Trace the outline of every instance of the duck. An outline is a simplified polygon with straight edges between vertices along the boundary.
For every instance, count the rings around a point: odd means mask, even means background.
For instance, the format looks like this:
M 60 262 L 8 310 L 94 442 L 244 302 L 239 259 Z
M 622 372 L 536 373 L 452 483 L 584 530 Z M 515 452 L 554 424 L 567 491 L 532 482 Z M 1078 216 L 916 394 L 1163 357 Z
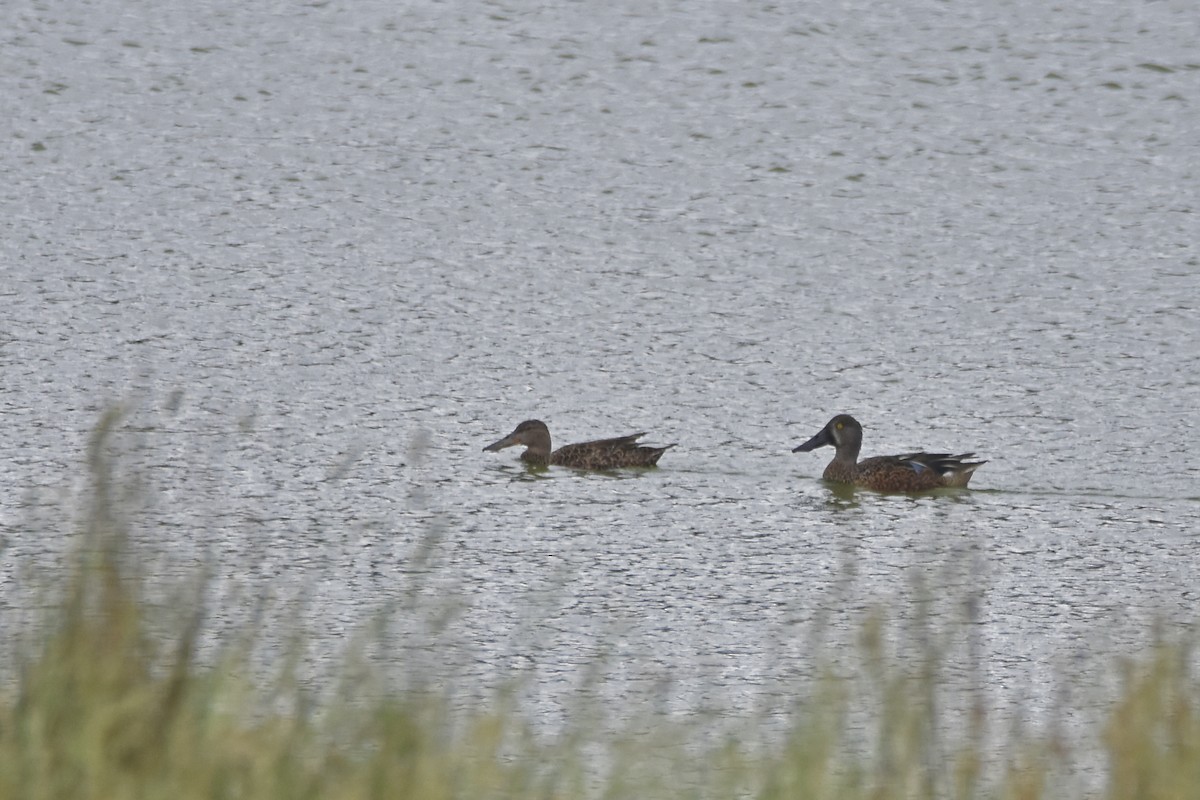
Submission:
M 636 433 L 624 436 L 566 445 L 555 450 L 551 450 L 551 437 L 547 425 L 539 420 L 527 420 L 522 422 L 507 436 L 483 448 L 485 452 L 495 452 L 511 446 L 522 445 L 526 447 L 519 459 L 532 466 L 543 467 L 553 465 L 592 470 L 608 470 L 627 467 L 652 467 L 673 444 L 658 447 L 638 445 L 636 441 L 646 433 Z
M 967 461 L 975 457 L 974 453 L 951 454 L 919 452 L 867 458 L 859 462 L 863 433 L 862 425 L 850 414 L 839 414 L 831 419 L 820 432 L 804 443 L 794 448 L 792 452 L 807 452 L 826 445 L 835 447 L 835 456 L 824 470 L 823 480 L 852 485 L 882 492 L 912 493 L 947 487 L 966 487 L 977 468 L 985 464 L 987 460 Z

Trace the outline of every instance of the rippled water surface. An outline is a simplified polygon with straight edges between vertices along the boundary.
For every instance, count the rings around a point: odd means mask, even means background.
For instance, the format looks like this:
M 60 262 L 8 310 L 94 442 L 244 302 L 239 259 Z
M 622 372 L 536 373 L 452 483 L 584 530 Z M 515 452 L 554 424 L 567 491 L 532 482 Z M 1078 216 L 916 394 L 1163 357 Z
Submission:
M 264 597 L 301 611 L 320 663 L 383 610 L 399 636 L 420 625 L 436 631 L 430 664 L 491 683 L 530 670 L 536 704 L 550 717 L 599 660 L 614 699 L 655 697 L 671 711 L 786 706 L 790 681 L 812 674 L 815 653 L 852 641 L 865 609 L 886 607 L 899 636 L 928 624 L 949 642 L 950 662 L 979 676 L 997 706 L 1022 708 L 1032 722 L 1103 704 L 1116 657 L 1140 652 L 1156 619 L 1173 628 L 1195 620 L 1200 465 L 1200 265 L 1197 261 L 1198 21 L 1191 3 L 848 3 L 804 5 L 715 2 L 508 5 L 478 2 L 285 5 L 213 2 L 98 2 L 71 7 L 6 6 L 0 12 L 0 88 L 7 100 L 0 248 L 3 557 L 0 608 L 21 617 L 70 540 L 54 522 L 80 501 L 86 435 L 107 405 L 128 404 L 116 446 L 122 475 L 136 477 L 147 571 L 170 592 L 208 558 L 214 639 Z M 917 449 L 974 450 L 987 460 L 970 492 L 920 498 L 836 493 L 818 479 L 830 452 L 789 453 L 840 411 L 865 423 L 865 455 Z M 480 450 L 530 416 L 547 420 L 558 444 L 645 430 L 653 443 L 677 442 L 656 471 L 609 474 L 522 470 L 513 451 Z

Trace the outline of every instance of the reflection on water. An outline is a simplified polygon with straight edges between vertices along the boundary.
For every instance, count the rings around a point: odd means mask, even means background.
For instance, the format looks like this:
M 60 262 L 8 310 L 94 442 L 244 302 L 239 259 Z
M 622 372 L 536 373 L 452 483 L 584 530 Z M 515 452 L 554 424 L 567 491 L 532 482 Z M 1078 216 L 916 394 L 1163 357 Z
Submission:
M 495 466 L 495 471 L 509 475 L 511 480 L 542 480 L 574 478 L 583 479 L 599 477 L 620 480 L 629 480 L 636 479 L 654 471 L 658 467 L 633 467 L 613 469 L 589 470 L 555 466 L 541 466 L 518 462 L 514 465 Z

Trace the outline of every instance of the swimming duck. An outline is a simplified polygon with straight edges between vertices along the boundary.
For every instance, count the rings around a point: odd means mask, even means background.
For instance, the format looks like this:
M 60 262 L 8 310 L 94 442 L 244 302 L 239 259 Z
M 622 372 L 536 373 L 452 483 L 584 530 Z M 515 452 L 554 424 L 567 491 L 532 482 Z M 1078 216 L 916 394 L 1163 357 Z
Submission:
M 862 443 L 862 426 L 851 415 L 841 414 L 836 416 L 818 433 L 806 442 L 794 448 L 792 452 L 807 452 L 822 446 L 830 445 L 836 448 L 835 457 L 824 470 L 823 477 L 827 481 L 851 484 L 882 492 L 916 492 L 945 487 L 966 487 L 976 469 L 987 461 L 965 461 L 974 457 L 974 453 L 951 454 L 917 452 L 891 456 L 879 456 L 857 461 Z
M 523 445 L 527 448 L 520 456 L 521 460 L 535 466 L 557 465 L 584 469 L 605 470 L 626 467 L 655 466 L 664 452 L 675 444 L 660 447 L 642 446 L 635 443 L 644 433 L 567 445 L 552 451 L 550 433 L 545 423 L 539 420 L 527 420 L 519 424 L 512 433 L 483 449 L 487 451 L 497 451 L 510 446 Z

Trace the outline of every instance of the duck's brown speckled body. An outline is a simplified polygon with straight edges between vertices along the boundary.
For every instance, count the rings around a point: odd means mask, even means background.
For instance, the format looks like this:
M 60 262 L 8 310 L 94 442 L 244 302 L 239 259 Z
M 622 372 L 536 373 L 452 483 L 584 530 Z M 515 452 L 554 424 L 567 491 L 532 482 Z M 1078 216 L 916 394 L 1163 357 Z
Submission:
M 966 487 L 976 469 L 987 461 L 965 461 L 974 457 L 974 453 L 952 454 L 918 452 L 889 456 L 880 456 L 857 461 L 862 443 L 862 427 L 853 417 L 843 414 L 834 417 L 821 431 L 805 443 L 794 448 L 793 452 L 806 452 L 829 444 L 837 449 L 834 458 L 824 470 L 823 477 L 827 481 L 851 484 L 882 492 L 917 492 L 946 487 Z
M 553 465 L 595 470 L 604 470 L 628 467 L 644 467 L 655 466 L 664 452 L 674 444 L 658 447 L 638 445 L 637 441 L 644 433 L 567 445 L 552 451 L 549 431 L 545 423 L 538 420 L 528 420 L 519 424 L 513 432 L 496 442 L 484 448 L 485 451 L 497 451 L 510 446 L 523 445 L 527 448 L 520 457 L 522 461 L 535 466 Z

